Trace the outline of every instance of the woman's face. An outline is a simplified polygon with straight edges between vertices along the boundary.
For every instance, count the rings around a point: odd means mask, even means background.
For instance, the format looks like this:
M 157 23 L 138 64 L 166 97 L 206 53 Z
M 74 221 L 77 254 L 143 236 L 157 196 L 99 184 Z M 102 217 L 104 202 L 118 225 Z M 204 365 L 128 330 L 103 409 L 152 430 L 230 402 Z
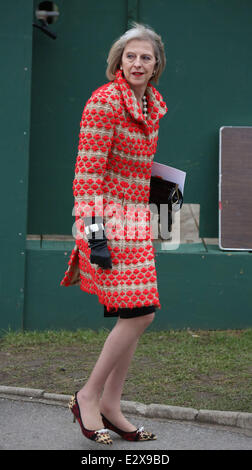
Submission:
M 141 40 L 135 39 L 129 41 L 126 45 L 122 56 L 122 60 L 121 64 L 125 78 L 133 89 L 144 89 L 151 78 L 152 77 L 156 61 L 153 46 L 151 42 L 147 40 Z

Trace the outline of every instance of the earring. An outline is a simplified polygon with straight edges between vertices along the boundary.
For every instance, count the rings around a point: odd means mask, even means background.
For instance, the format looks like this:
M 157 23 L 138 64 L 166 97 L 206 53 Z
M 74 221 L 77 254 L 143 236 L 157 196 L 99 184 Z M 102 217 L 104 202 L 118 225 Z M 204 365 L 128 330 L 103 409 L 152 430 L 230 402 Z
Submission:
M 120 70 L 124 70 L 122 68 L 122 64 L 120 67 Z

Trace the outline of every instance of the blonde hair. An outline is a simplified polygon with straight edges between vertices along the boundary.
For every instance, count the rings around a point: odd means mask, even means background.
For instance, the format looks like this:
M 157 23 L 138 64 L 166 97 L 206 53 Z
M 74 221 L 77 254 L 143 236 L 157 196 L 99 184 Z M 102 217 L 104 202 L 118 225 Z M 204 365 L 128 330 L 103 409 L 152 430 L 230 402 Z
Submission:
M 133 27 L 127 31 L 118 39 L 114 42 L 109 52 L 107 60 L 107 64 L 106 75 L 109 80 L 114 80 L 116 75 L 117 70 L 120 68 L 123 52 L 126 45 L 130 40 L 136 39 L 143 40 L 147 40 L 152 43 L 156 60 L 155 69 L 155 73 L 151 80 L 155 81 L 157 83 L 165 67 L 166 63 L 166 58 L 164 49 L 164 45 L 160 36 L 150 27 L 139 23 L 133 22 L 132 25 Z

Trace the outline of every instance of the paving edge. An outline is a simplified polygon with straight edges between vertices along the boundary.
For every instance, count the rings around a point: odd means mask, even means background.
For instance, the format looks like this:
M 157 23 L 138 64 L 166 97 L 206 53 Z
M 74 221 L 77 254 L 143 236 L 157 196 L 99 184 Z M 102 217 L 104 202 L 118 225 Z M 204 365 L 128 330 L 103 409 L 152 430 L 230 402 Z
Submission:
M 124 413 L 134 414 L 150 418 L 170 419 L 215 424 L 237 427 L 248 430 L 252 430 L 252 413 L 227 411 L 209 410 L 198 410 L 193 408 L 156 404 L 145 405 L 145 404 L 138 402 L 121 400 L 121 408 Z M 52 393 L 48 393 L 44 390 L 40 389 L 13 387 L 11 386 L 0 386 L 0 397 L 9 397 L 15 398 L 27 397 L 31 399 L 35 399 L 44 400 L 48 403 L 67 405 L 72 395 L 67 395 Z

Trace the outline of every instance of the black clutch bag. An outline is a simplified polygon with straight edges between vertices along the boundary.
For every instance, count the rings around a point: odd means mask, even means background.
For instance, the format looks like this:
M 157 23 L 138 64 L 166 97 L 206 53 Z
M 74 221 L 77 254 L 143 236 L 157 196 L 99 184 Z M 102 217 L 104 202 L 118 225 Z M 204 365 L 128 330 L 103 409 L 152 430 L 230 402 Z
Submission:
M 149 204 L 155 204 L 158 209 L 159 214 L 160 212 L 160 204 L 168 204 L 168 229 L 170 233 L 172 229 L 172 210 L 178 210 L 182 208 L 183 202 L 183 196 L 179 188 L 178 189 L 178 184 L 168 181 L 156 176 L 151 176 L 150 185 L 150 191 Z

